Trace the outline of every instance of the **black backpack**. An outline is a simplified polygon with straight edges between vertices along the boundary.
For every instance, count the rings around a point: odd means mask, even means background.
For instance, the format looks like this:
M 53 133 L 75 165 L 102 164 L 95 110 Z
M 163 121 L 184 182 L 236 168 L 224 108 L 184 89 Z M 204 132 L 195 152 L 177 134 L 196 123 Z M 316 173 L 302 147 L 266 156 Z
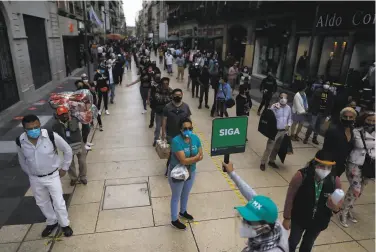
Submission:
M 54 148 L 54 152 L 58 153 L 57 152 L 57 150 L 55 142 L 55 138 L 53 133 L 55 132 L 51 131 L 48 130 L 48 134 L 49 138 L 52 143 Z M 18 136 L 15 141 L 18 147 L 21 148 L 20 137 L 21 136 Z

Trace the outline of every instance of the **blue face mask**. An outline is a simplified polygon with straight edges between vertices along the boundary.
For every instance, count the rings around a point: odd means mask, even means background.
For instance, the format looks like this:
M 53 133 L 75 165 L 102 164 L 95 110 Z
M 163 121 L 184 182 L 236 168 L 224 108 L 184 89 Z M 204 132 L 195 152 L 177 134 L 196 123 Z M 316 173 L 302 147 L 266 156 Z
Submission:
M 41 133 L 41 129 L 40 128 L 36 128 L 36 129 L 27 130 L 26 132 L 27 134 L 30 138 L 34 138 L 35 139 L 39 137 Z
M 187 137 L 191 137 L 192 133 L 192 131 L 190 130 L 184 130 L 183 132 L 183 136 Z
M 102 74 L 106 71 L 102 69 L 100 71 L 101 75 Z

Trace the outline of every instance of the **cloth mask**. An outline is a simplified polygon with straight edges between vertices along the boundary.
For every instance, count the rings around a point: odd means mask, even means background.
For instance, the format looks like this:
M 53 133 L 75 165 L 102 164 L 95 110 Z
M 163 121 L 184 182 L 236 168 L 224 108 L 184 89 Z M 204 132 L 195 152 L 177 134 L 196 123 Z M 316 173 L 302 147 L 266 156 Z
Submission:
M 239 228 L 240 236 L 243 238 L 253 238 L 257 236 L 257 232 L 256 231 L 252 226 L 247 224 L 248 223 L 242 222 L 240 229 Z
M 190 130 L 184 130 L 183 133 L 184 136 L 187 137 L 191 137 L 192 133 L 192 131 Z
M 179 103 L 182 101 L 182 97 L 178 96 L 174 96 L 176 97 L 173 97 L 174 102 Z
M 28 130 L 26 131 L 28 136 L 35 139 L 39 137 L 41 133 L 41 129 L 39 128 L 34 129 Z
M 329 175 L 331 171 L 330 170 L 316 169 L 315 170 L 315 171 L 319 178 L 322 180 Z
M 352 126 L 354 124 L 354 120 L 349 120 L 341 119 L 341 122 L 345 128 L 346 126 L 347 128 Z
M 283 105 L 287 104 L 287 99 L 286 98 L 282 98 L 281 100 L 280 98 L 280 104 Z
M 364 127 L 363 127 L 366 132 L 371 133 L 374 131 L 375 131 L 375 124 L 371 124 L 365 123 Z

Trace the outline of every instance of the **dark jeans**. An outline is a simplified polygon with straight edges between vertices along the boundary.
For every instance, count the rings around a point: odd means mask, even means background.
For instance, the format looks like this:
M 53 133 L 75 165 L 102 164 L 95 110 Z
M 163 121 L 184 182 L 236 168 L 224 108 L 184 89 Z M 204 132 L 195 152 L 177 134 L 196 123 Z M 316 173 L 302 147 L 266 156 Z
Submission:
M 166 169 L 165 176 L 169 175 L 168 174 L 170 161 L 171 159 L 172 152 L 170 150 L 170 154 L 167 161 L 166 165 Z M 167 141 L 171 146 L 171 143 L 172 137 L 166 136 Z
M 103 97 L 104 105 L 105 110 L 108 110 L 108 91 L 104 92 L 99 91 L 98 94 L 98 110 L 102 109 L 101 108 L 102 97 Z
M 82 138 L 84 143 L 86 144 L 87 142 L 88 136 L 90 132 L 90 124 L 82 124 Z
M 219 114 L 220 117 L 223 117 L 224 114 L 226 117 L 229 117 L 225 103 L 225 99 L 220 99 L 218 100 L 217 101 L 217 106 L 218 110 L 217 110 Z
M 312 132 L 314 132 L 313 137 L 313 139 L 317 139 L 317 137 L 320 132 L 321 125 L 324 121 L 325 120 L 325 116 L 321 114 L 315 115 L 311 114 L 310 117 L 310 124 L 306 132 L 306 136 L 305 137 L 307 140 L 310 136 Z
M 148 96 L 149 88 L 140 87 L 140 91 L 141 97 L 143 101 L 143 104 L 144 110 L 147 110 L 147 100 Z
M 99 125 L 102 126 L 102 123 L 101 116 L 102 115 L 98 114 L 97 119 Z
M 268 92 L 266 93 L 264 93 L 262 99 L 261 103 L 258 109 L 258 112 L 261 112 L 262 109 L 265 105 L 266 110 L 268 108 L 273 95 L 272 93 Z
M 206 85 L 200 86 L 200 96 L 199 101 L 200 107 L 203 101 L 204 96 L 205 94 L 205 105 L 208 105 L 208 101 L 209 89 L 209 85 L 205 86 Z
M 211 110 L 211 116 L 214 116 L 214 113 L 217 112 L 217 97 L 216 99 L 217 91 L 219 90 L 215 89 L 214 90 L 214 95 L 213 104 Z
M 152 107 L 150 117 L 150 125 L 154 125 L 155 115 L 156 114 L 154 109 Z
M 192 80 L 192 96 L 194 99 L 196 93 L 196 97 L 198 97 L 199 91 L 200 86 L 197 80 Z
M 299 243 L 303 235 L 303 239 L 299 249 L 299 252 L 309 252 L 311 251 L 315 241 L 319 234 L 322 231 L 316 228 L 305 229 L 300 226 L 300 225 L 293 221 L 291 221 L 291 230 L 289 238 L 289 251 L 295 251 L 297 246 Z

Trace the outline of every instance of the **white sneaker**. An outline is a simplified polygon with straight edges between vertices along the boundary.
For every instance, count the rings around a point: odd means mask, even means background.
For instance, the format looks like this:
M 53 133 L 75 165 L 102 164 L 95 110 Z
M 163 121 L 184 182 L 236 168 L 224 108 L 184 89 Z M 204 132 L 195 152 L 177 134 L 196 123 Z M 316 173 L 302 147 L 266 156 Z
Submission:
M 91 146 L 89 147 L 94 146 L 94 143 L 87 142 L 86 145 Z
M 146 114 L 147 112 L 147 110 L 143 110 L 142 114 Z
M 110 113 L 107 109 L 105 112 L 106 115 L 110 115 Z
M 85 148 L 87 151 L 92 150 L 91 146 L 87 145 L 85 145 Z

